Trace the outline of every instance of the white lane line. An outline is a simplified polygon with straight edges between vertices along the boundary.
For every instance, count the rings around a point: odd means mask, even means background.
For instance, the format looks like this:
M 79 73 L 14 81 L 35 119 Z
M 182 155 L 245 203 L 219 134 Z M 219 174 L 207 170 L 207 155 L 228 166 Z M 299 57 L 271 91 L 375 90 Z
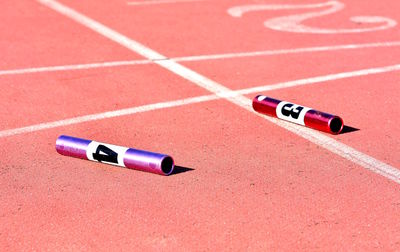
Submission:
M 207 95 L 205 96 L 200 96 L 191 98 L 176 100 L 175 101 L 163 102 L 134 107 L 118 110 L 88 115 L 50 122 L 44 123 L 18 128 L 0 131 L 0 138 L 26 133 L 36 132 L 37 131 L 76 124 L 93 121 L 128 115 L 160 109 L 164 109 L 172 107 L 181 106 L 187 104 L 192 104 L 206 101 L 218 98 L 214 95 Z
M 393 47 L 400 46 L 400 41 L 391 41 L 389 42 L 382 42 L 372 43 L 356 44 L 338 45 L 330 46 L 308 47 L 302 48 L 284 49 L 270 50 L 249 52 L 220 54 L 208 55 L 191 56 L 171 58 L 171 60 L 178 61 L 178 62 L 191 61 L 211 60 L 237 58 L 246 57 L 266 56 L 275 55 L 289 54 L 304 53 L 316 52 L 333 51 L 345 50 L 358 49 L 375 48 L 384 47 Z
M 291 132 L 312 142 L 328 150 L 365 168 L 383 176 L 397 183 L 400 183 L 400 171 L 396 168 L 367 155 L 316 131 L 294 124 L 261 115 L 253 110 L 251 104 L 251 100 L 242 95 L 238 95 L 234 97 L 224 97 L 220 93 L 234 93 L 234 91 L 192 70 L 191 70 L 176 62 L 171 60 L 163 60 L 159 61 L 155 61 L 155 63 L 188 80 L 199 86 L 204 88 L 225 99 L 259 116 L 261 116 L 271 122 L 286 129 Z M 151 49 L 95 21 L 72 9 L 53 0 L 36 0 L 41 3 L 79 23 L 131 50 L 149 59 L 160 58 L 166 58 L 166 57 Z
M 9 70 L 0 70 L 0 76 L 5 75 L 12 75 L 32 73 L 49 72 L 61 71 L 78 70 L 92 69 L 97 68 L 111 67 L 122 66 L 135 65 L 148 64 L 153 62 L 150 60 L 132 60 L 130 61 L 118 61 L 106 62 L 96 63 L 80 64 L 72 65 L 56 66 L 52 66 L 32 68 L 19 69 Z
M 171 60 L 179 62 L 197 61 L 226 59 L 246 57 L 268 56 L 273 55 L 281 55 L 301 53 L 347 50 L 356 49 L 374 48 L 385 47 L 393 47 L 400 46 L 400 41 L 391 41 L 387 42 L 383 42 L 359 44 L 353 44 L 330 46 L 311 47 L 288 49 L 283 49 L 247 52 L 232 53 L 220 54 L 206 55 L 188 56 L 171 58 Z M 80 70 L 113 67 L 148 64 L 155 63 L 151 60 L 132 60 L 130 61 L 115 61 L 94 63 L 70 65 L 50 66 L 31 68 L 4 70 L 0 70 L 0 76 L 5 75 L 12 75 L 34 73 L 46 72 L 61 71 Z
M 372 68 L 353 71 L 347 72 L 338 73 L 326 75 L 313 77 L 302 79 L 284 82 L 271 85 L 267 85 L 243 89 L 239 92 L 242 94 L 245 94 L 261 92 L 292 87 L 317 83 L 342 79 L 358 77 L 363 76 L 376 74 L 385 73 L 396 71 L 400 71 L 400 63 L 395 65 L 391 65 L 389 66 Z
M 94 20 L 89 18 L 62 4 L 52 0 L 36 0 L 40 3 L 72 19 L 78 23 L 88 28 L 121 45 L 133 51 L 137 51 L 137 54 L 141 55 L 150 60 L 162 60 L 167 59 L 166 57 L 153 50 L 152 50 L 141 44 L 117 32 Z
M 222 97 L 234 97 L 247 94 L 263 92 L 305 85 L 320 83 L 342 79 L 351 78 L 389 72 L 400 71 L 400 64 L 388 66 L 366 69 L 348 72 L 344 72 L 290 81 L 268 85 L 265 85 L 226 92 L 211 95 L 207 95 L 170 101 L 144 105 L 130 108 L 105 112 L 82 116 L 56 121 L 38 124 L 19 128 L 4 130 L 0 131 L 0 138 L 26 133 L 36 132 L 37 131 L 76 124 L 93 121 L 128 115 L 161 109 L 169 108 L 186 105 L 203 102 L 220 99 Z
M 204 0 L 145 0 L 141 1 L 133 1 L 127 2 L 127 5 L 147 5 L 158 4 L 175 3 L 195 2 L 203 1 Z

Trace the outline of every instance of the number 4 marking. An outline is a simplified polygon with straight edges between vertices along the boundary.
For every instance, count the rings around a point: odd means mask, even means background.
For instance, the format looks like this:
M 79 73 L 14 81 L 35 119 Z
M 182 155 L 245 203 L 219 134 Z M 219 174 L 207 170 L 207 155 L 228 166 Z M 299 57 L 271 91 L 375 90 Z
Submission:
M 118 164 L 118 153 L 115 152 L 109 148 L 104 145 L 102 145 L 100 144 L 97 148 L 95 153 L 93 153 L 93 159 L 94 159 L 100 162 L 107 162 L 111 163 Z
M 92 141 L 88 146 L 86 152 L 87 157 L 89 160 L 96 161 L 104 163 L 116 165 L 125 167 L 124 162 L 124 157 L 125 153 L 128 149 L 129 148 L 125 147 L 114 145 L 96 142 L 97 141 Z
M 357 33 L 368 32 L 387 29 L 391 28 L 397 25 L 396 21 L 390 18 L 375 16 L 356 16 L 349 18 L 353 22 L 363 24 L 380 24 L 382 25 L 371 26 L 363 28 L 345 29 L 328 29 L 308 26 L 301 23 L 308 19 L 328 15 L 342 10 L 345 6 L 344 4 L 338 1 L 329 1 L 324 3 L 314 4 L 292 5 L 294 4 L 282 5 L 263 4 L 236 6 L 227 10 L 228 14 L 234 17 L 241 17 L 244 13 L 252 11 L 272 10 L 286 10 L 309 9 L 314 9 L 326 7 L 330 7 L 325 10 L 307 12 L 302 14 L 297 14 L 269 19 L 264 22 L 264 26 L 271 29 L 276 30 L 297 33 L 335 34 L 346 33 Z

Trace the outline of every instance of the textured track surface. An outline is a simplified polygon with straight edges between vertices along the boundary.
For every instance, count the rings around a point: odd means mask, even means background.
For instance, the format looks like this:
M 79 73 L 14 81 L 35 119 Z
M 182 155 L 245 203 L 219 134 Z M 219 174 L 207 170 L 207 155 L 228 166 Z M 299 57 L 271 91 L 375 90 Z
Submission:
M 345 7 L 333 14 L 312 18 L 301 23 L 309 27 L 320 27 L 337 31 L 332 34 L 296 33 L 269 29 L 262 24 L 272 18 L 326 10 L 330 7 L 249 12 L 240 17 L 229 16 L 228 9 L 237 6 L 266 5 L 266 1 L 155 1 L 151 4 L 135 5 L 127 1 L 59 1 L 62 5 L 166 57 L 154 63 L 134 51 L 48 6 L 56 1 L 22 1 L 2 5 L 0 50 L 2 57 L 0 61 L 0 152 L 4 154 L 0 161 L 0 250 L 14 251 L 25 250 L 172 250 L 327 250 L 398 250 L 400 246 L 400 194 L 399 179 L 378 174 L 371 165 L 397 170 L 400 166 L 399 99 L 400 29 L 398 25 L 384 30 L 341 34 L 338 29 L 359 29 L 382 25 L 350 22 L 351 16 L 380 16 L 400 22 L 396 3 L 346 1 Z M 172 155 L 178 167 L 178 173 L 167 177 L 60 156 L 55 150 L 55 139 L 63 134 Z M 296 134 L 246 110 L 246 102 L 259 93 L 341 115 L 347 126 L 346 133 L 334 136 L 308 131 Z M 231 96 L 226 100 L 213 94 L 215 89 L 240 91 L 244 96 Z M 331 150 L 345 150 L 363 154 L 354 160 Z M 176 63 L 194 71 L 182 79 Z M 332 148 L 320 143 L 326 137 L 334 140 Z M 275 7 L 289 4 L 278 0 Z M 204 81 L 191 81 L 198 76 L 204 77 Z M 91 64 L 79 70 L 77 64 Z M 208 90 L 201 87 L 202 83 L 209 84 Z M 200 96 L 197 100 L 180 100 Z M 302 1 L 303 5 L 319 3 Z M 39 73 L 31 69 L 44 68 Z M 290 81 L 290 87 L 282 87 Z M 253 53 L 263 51 L 264 55 Z

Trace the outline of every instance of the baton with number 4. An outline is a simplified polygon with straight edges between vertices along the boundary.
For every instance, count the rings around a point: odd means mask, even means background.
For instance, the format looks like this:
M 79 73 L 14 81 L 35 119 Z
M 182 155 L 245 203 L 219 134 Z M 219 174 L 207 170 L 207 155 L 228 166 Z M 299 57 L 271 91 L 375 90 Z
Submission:
M 108 164 L 120 166 L 132 169 L 144 171 L 164 175 L 168 175 L 172 173 L 174 168 L 174 163 L 173 158 L 167 155 L 129 148 L 120 146 L 93 141 L 69 136 L 61 135 L 56 141 L 56 149 L 59 154 Z
M 299 105 L 285 101 L 282 101 L 265 96 L 261 95 L 257 95 L 253 100 L 252 107 L 253 105 L 254 110 L 260 113 L 272 116 L 288 121 L 305 126 L 322 131 L 333 134 L 338 134 L 342 131 L 343 127 L 343 120 L 339 116 L 333 115 L 315 110 L 314 109 Z

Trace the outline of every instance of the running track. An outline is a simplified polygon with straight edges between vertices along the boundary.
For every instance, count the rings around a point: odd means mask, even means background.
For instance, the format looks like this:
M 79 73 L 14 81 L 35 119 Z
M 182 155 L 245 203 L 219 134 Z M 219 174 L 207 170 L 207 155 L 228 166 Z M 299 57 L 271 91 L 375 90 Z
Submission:
M 0 161 L 0 246 L 1 250 L 161 250 L 361 250 L 372 249 L 398 250 L 400 246 L 400 200 L 399 191 L 400 175 L 399 90 L 400 53 L 399 16 L 395 0 L 391 3 L 347 1 L 343 4 L 337 1 L 302 1 L 295 6 L 281 1 L 161 1 L 82 1 L 25 0 L 2 5 L 0 49 L 2 53 L 0 64 L 0 149 L 3 157 Z M 55 139 L 62 134 L 69 135 L 169 154 L 175 159 L 179 172 L 168 177 L 119 168 L 61 156 L 54 151 Z M 260 93 L 341 115 L 347 126 L 346 133 L 334 136 L 255 114 L 251 108 L 251 98 Z M 348 20 L 355 16 L 375 16 L 370 18 Z

